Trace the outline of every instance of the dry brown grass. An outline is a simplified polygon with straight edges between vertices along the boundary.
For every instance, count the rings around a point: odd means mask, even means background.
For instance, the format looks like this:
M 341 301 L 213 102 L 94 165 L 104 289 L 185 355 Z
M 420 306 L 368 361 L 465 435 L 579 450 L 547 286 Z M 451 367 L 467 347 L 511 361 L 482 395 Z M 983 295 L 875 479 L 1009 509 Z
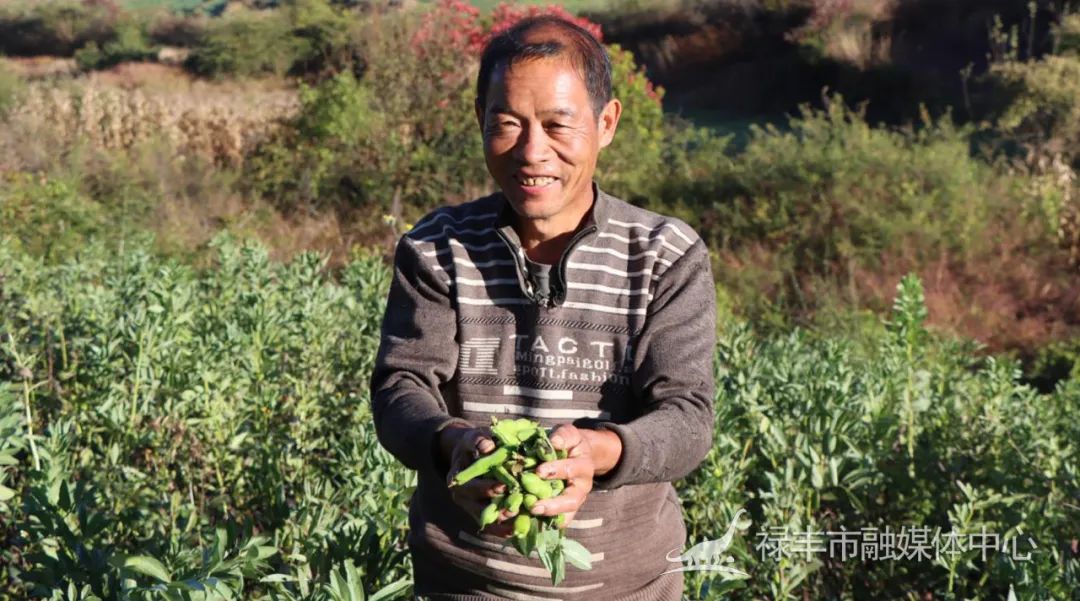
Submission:
M 296 93 L 277 82 L 239 82 L 217 83 L 192 79 L 175 68 L 151 63 L 131 63 L 111 70 L 65 80 L 31 82 L 19 103 L 7 114 L 0 140 L 4 156 L 0 161 L 0 170 L 39 170 L 54 162 L 57 153 L 80 147 L 111 151 L 125 151 L 145 142 L 161 140 L 176 149 L 176 161 L 196 156 L 219 166 L 238 167 L 252 148 L 298 108 Z
M 71 76 L 78 72 L 78 68 L 74 59 L 50 56 L 37 56 L 33 57 L 0 57 L 0 62 L 5 69 L 25 79 L 29 80 L 54 77 Z

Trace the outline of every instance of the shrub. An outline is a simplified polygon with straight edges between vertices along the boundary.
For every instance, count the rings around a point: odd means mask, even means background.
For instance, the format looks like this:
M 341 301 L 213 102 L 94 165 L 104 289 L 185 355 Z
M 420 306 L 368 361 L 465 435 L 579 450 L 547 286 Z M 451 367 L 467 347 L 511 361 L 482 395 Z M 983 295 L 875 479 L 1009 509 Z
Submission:
M 999 127 L 1007 134 L 1008 139 L 1018 144 L 1027 151 L 1029 162 L 1036 162 L 1041 158 L 1060 154 L 1075 167 L 1080 167 L 1080 79 L 1080 56 L 1052 56 L 1033 62 L 1010 61 L 992 66 L 991 73 L 1011 91 L 1014 97 L 999 121 Z
M 115 37 L 104 43 L 100 48 L 97 42 L 92 41 L 82 48 L 75 52 L 74 58 L 79 67 L 84 70 L 104 69 L 122 62 L 151 60 L 157 57 L 157 49 L 151 46 L 141 27 L 133 23 L 122 23 L 115 28 Z
M 258 13 L 245 12 L 223 18 L 218 22 L 213 22 L 202 35 L 184 65 L 193 72 L 200 75 L 218 77 L 226 75 L 247 76 L 266 74 L 285 74 L 290 68 L 298 52 L 298 43 L 289 33 L 288 24 L 275 12 Z
M 331 6 L 324 0 L 291 0 L 278 9 L 266 11 L 244 11 L 211 21 L 188 57 L 185 65 L 196 74 L 215 77 L 230 75 L 239 76 L 301 74 L 331 67 L 340 69 L 344 64 L 357 58 L 347 44 L 349 20 L 341 10 Z
M 822 111 L 804 106 L 799 115 L 790 118 L 785 128 L 754 126 L 744 150 L 731 152 L 724 139 L 706 134 L 688 134 L 684 158 L 674 161 L 655 204 L 688 214 L 723 258 L 716 270 L 721 280 L 734 288 L 736 297 L 745 300 L 759 318 L 809 310 L 815 306 L 810 281 L 819 277 L 832 282 L 829 286 L 853 289 L 852 277 L 862 269 L 874 270 L 885 256 L 904 256 L 912 269 L 943 253 L 957 257 L 974 257 L 990 241 L 983 236 L 988 226 L 1023 216 L 1024 195 L 1009 177 L 997 175 L 992 166 L 970 155 L 971 126 L 956 128 L 946 116 L 936 121 L 927 118 L 920 128 L 894 129 L 870 126 L 860 109 L 849 109 L 840 97 L 833 97 Z
M 300 111 L 287 127 L 258 148 L 248 170 L 249 177 L 260 194 L 276 199 L 285 211 L 326 209 L 341 201 L 343 181 L 353 182 L 380 181 L 379 168 L 399 156 L 393 138 L 387 138 L 388 129 L 376 127 L 380 117 L 373 106 L 372 92 L 358 81 L 351 72 L 345 71 L 312 87 L 302 86 L 300 92 Z M 373 187 L 363 187 L 358 183 L 345 187 L 360 194 L 371 193 Z
M 3 176 L 6 181 L 0 187 L 0 222 L 4 222 L 3 233 L 23 252 L 41 257 L 47 261 L 62 261 L 83 248 L 91 239 L 102 234 L 106 222 L 103 208 L 78 190 L 75 185 L 67 181 L 33 177 L 29 174 L 16 172 Z
M 665 120 L 662 108 L 663 89 L 655 87 L 642 69 L 636 65 L 632 54 L 616 45 L 609 45 L 608 49 L 612 62 L 613 96 L 619 99 L 624 107 L 613 143 L 601 153 L 597 170 L 597 179 L 610 191 L 628 200 L 651 198 L 659 193 L 657 173 L 662 173 L 666 140 L 671 134 L 671 127 Z

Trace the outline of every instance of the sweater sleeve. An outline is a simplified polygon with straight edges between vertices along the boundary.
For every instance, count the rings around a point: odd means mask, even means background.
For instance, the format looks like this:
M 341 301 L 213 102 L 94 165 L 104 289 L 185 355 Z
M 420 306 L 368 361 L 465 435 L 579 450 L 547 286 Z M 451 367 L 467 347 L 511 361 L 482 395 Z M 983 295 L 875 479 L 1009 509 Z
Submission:
M 393 275 L 382 325 L 380 344 L 370 381 L 371 403 L 377 437 L 382 445 L 408 468 L 415 470 L 432 470 L 444 477 L 447 467 L 439 458 L 436 437 L 439 431 L 454 423 L 469 425 L 467 421 L 450 415 L 441 387 L 450 381 L 455 372 L 458 356 L 456 312 L 451 303 L 448 277 L 427 264 L 409 237 L 402 237 L 396 246 Z
M 700 238 L 660 278 L 642 330 L 634 346 L 632 386 L 644 406 L 644 414 L 628 423 L 599 422 L 595 427 L 615 432 L 621 438 L 623 449 L 619 461 L 612 471 L 594 480 L 594 488 L 611 489 L 630 484 L 673 481 L 684 477 L 699 465 L 713 444 L 715 380 L 713 364 L 716 342 L 716 294 L 707 247 Z

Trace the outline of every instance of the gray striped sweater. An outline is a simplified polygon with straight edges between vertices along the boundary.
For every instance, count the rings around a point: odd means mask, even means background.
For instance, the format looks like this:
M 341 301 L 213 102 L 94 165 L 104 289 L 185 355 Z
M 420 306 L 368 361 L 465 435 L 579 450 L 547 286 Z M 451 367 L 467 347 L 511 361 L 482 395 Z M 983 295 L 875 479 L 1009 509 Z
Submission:
M 664 556 L 684 546 L 686 534 L 678 497 L 671 482 L 689 474 L 712 446 L 716 296 L 707 248 L 695 231 L 682 221 L 639 208 L 603 192 L 594 183 L 594 203 L 584 226 L 574 235 L 554 269 L 550 299 L 543 305 L 527 276 L 525 257 L 513 225 L 514 211 L 501 193 L 429 213 L 399 240 L 379 351 L 370 384 L 375 428 L 382 446 L 419 475 L 410 506 L 408 543 L 414 563 L 416 593 L 426 598 L 452 600 L 497 599 L 679 600 L 683 577 Z M 595 480 L 594 488 L 566 531 L 594 554 L 592 571 L 567 566 L 566 580 L 555 588 L 536 556 L 524 558 L 501 539 L 477 533 L 475 522 L 450 499 L 446 484 L 446 469 L 434 445 L 437 433 L 452 422 L 487 426 L 491 416 L 528 416 L 549 427 L 564 423 L 616 432 L 624 449 L 615 470 Z

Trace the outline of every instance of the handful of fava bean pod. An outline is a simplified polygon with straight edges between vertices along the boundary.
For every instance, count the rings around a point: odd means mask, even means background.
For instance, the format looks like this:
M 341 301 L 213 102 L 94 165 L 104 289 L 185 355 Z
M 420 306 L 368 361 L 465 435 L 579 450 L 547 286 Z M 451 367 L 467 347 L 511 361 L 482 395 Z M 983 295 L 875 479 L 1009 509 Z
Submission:
M 525 418 L 499 420 L 493 417 L 491 431 L 496 444 L 495 450 L 478 458 L 469 466 L 455 475 L 452 486 L 461 485 L 477 477 L 491 477 L 506 485 L 505 494 L 495 497 L 482 511 L 479 520 L 480 530 L 494 523 L 503 509 L 513 516 L 513 534 L 510 539 L 517 550 L 526 557 L 535 552 L 552 577 L 553 584 L 557 585 L 564 579 L 566 561 L 583 570 L 591 569 L 591 554 L 579 543 L 565 536 L 563 526 L 567 514 L 552 516 L 533 516 L 528 513 L 538 501 L 559 495 L 567 484 L 564 480 L 544 480 L 532 470 L 541 463 L 566 458 L 566 451 L 553 449 L 546 430 L 536 422 Z

